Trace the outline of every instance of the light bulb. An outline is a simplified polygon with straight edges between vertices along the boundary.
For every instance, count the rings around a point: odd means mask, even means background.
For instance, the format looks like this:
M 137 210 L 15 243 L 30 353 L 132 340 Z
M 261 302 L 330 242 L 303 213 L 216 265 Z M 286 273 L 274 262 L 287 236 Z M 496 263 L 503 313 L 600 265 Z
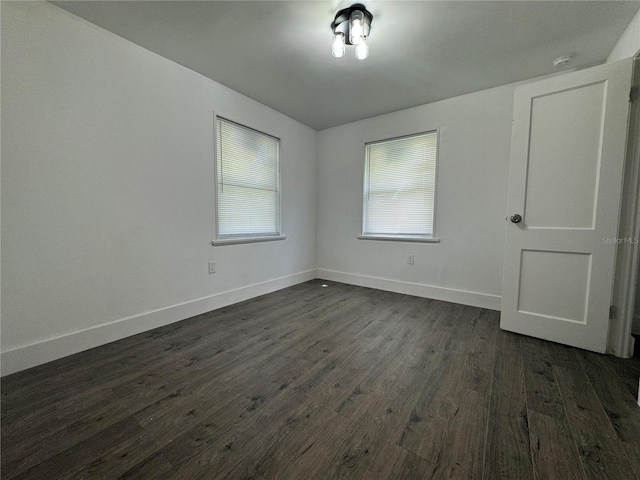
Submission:
M 356 46 L 355 51 L 355 57 L 360 60 L 362 60 L 366 59 L 369 55 L 369 48 L 366 40 L 363 36 L 362 39 L 360 43 Z
M 351 13 L 350 19 L 349 32 L 350 37 L 349 40 L 351 44 L 356 45 L 360 43 L 363 38 L 364 34 L 363 25 L 364 19 L 364 15 L 362 11 L 356 10 Z
M 334 41 L 332 45 L 332 56 L 339 58 L 345 55 L 345 35 L 342 33 L 335 33 Z

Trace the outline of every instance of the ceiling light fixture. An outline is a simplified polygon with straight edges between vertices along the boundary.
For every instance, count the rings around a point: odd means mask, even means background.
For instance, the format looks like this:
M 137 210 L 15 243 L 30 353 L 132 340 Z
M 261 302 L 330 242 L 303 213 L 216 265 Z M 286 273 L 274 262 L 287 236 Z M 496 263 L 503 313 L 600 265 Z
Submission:
M 338 11 L 331 25 L 332 30 L 334 34 L 334 41 L 332 47 L 332 53 L 334 57 L 340 57 L 344 56 L 346 49 L 346 45 L 355 45 L 355 55 L 357 59 L 364 60 L 369 56 L 369 49 L 367 40 L 369 36 L 370 32 L 373 15 L 361 4 L 355 4 L 350 7 Z

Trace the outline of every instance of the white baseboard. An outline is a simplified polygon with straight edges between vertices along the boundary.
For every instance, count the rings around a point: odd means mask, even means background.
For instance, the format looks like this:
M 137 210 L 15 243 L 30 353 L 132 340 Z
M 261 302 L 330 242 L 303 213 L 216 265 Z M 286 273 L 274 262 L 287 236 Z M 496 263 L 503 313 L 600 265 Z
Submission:
M 278 278 L 141 314 L 102 324 L 85 329 L 14 348 L 1 353 L 0 360 L 2 376 L 17 372 L 108 343 L 249 299 L 317 278 L 422 297 L 430 298 L 489 309 L 500 310 L 501 296 L 432 286 L 414 283 L 320 269 L 313 269 Z
M 201 298 L 141 314 L 102 324 L 82 330 L 11 349 L 1 353 L 1 372 L 2 376 L 20 371 L 117 340 L 214 310 L 307 281 L 317 278 L 317 271 L 313 269 Z
M 429 298 L 466 305 L 494 310 L 500 310 L 501 306 L 501 296 L 433 286 L 409 282 L 387 279 L 376 277 L 354 274 L 330 270 L 318 269 L 317 276 L 322 279 L 389 291 L 397 293 Z

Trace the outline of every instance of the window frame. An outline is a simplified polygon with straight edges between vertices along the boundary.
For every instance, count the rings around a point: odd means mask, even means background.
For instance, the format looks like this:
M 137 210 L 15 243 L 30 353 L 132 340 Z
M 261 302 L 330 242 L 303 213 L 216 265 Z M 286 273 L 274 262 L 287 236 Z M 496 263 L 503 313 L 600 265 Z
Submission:
M 254 126 L 250 124 L 239 122 L 233 118 L 225 115 L 219 115 L 214 112 L 213 139 L 213 151 L 214 205 L 214 238 L 211 243 L 214 246 L 233 245 L 284 240 L 286 237 L 282 230 L 282 210 L 281 199 L 282 195 L 281 166 L 281 145 L 282 141 L 281 137 Z M 220 120 L 232 123 L 242 128 L 248 129 L 277 140 L 277 199 L 276 204 L 277 212 L 277 233 L 269 235 L 261 233 L 255 234 L 224 235 L 221 237 L 219 225 L 218 168 L 218 128 Z
M 428 243 L 440 243 L 440 238 L 435 236 L 436 228 L 438 185 L 438 176 L 440 152 L 440 127 L 426 130 L 404 135 L 369 141 L 364 143 L 364 158 L 362 176 L 362 189 L 361 220 L 360 233 L 357 238 L 363 240 L 390 241 Z M 432 231 L 431 235 L 405 235 L 383 234 L 365 234 L 365 225 L 368 181 L 369 161 L 367 154 L 367 146 L 380 143 L 414 137 L 432 133 L 436 133 L 436 158 L 434 172 L 433 220 L 432 221 Z

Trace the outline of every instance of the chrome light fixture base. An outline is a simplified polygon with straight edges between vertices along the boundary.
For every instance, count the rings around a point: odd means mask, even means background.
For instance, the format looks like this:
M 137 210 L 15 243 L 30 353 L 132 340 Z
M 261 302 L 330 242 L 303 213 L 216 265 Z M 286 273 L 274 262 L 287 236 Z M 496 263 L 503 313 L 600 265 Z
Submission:
M 334 33 L 341 33 L 345 35 L 346 45 L 353 45 L 350 41 L 350 21 L 352 13 L 356 11 L 362 12 L 363 16 L 363 35 L 366 39 L 369 36 L 373 19 L 373 15 L 366 8 L 363 4 L 358 3 L 346 8 L 338 11 L 333 22 L 332 22 L 331 27 Z

